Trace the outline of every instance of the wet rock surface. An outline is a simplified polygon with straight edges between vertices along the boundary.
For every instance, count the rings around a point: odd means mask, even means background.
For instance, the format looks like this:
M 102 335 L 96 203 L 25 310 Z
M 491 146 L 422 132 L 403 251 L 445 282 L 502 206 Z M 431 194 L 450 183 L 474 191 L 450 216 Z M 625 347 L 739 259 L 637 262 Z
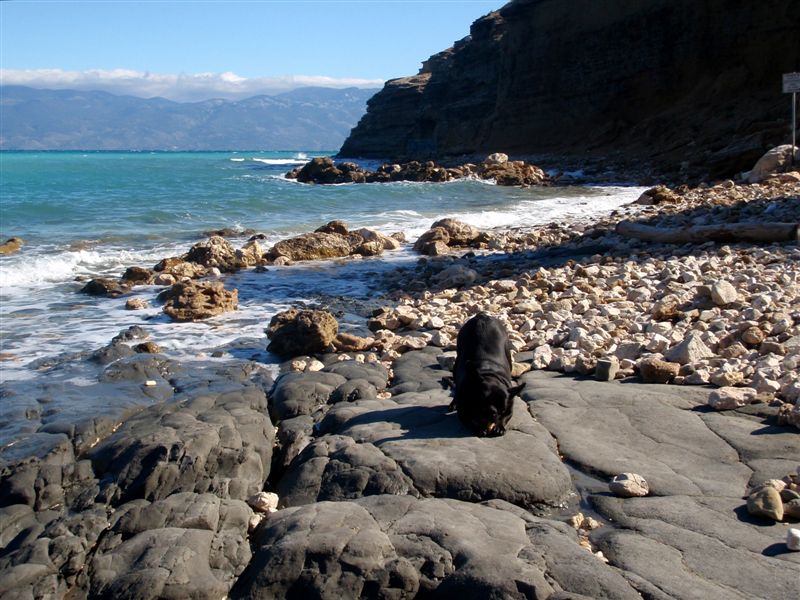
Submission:
M 272 383 L 259 369 L 239 366 L 204 365 L 187 368 L 147 354 L 120 358 L 105 367 L 98 389 L 84 388 L 83 394 L 101 393 L 101 387 L 112 383 L 119 394 L 129 384 L 140 390 L 137 410 L 70 426 L 53 423 L 0 453 L 0 586 L 6 597 L 137 597 L 141 598 L 182 597 L 218 598 L 225 595 L 252 555 L 248 539 L 253 512 L 243 500 L 262 488 L 269 474 L 274 433 L 266 408 L 265 388 Z M 142 392 L 164 386 L 170 392 L 151 398 Z M 124 332 L 128 341 L 139 339 L 135 332 Z M 141 386 L 150 378 L 157 386 Z

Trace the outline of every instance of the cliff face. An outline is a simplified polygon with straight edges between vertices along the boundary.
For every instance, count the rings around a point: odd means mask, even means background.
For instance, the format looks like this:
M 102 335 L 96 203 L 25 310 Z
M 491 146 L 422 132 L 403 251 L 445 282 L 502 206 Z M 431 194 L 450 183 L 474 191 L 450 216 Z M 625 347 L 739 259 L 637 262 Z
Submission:
M 750 167 L 763 150 L 788 138 L 790 99 L 781 93 L 781 73 L 800 69 L 800 6 L 796 0 L 703 0 L 651 0 L 644 2 L 621 0 L 516 0 L 473 23 L 469 36 L 447 50 L 430 58 L 416 76 L 392 80 L 368 102 L 368 111 L 343 145 L 339 156 L 385 158 L 421 158 L 505 152 L 520 155 L 563 155 L 577 159 L 603 156 L 621 163 L 651 163 L 661 170 L 704 170 L 713 175 Z

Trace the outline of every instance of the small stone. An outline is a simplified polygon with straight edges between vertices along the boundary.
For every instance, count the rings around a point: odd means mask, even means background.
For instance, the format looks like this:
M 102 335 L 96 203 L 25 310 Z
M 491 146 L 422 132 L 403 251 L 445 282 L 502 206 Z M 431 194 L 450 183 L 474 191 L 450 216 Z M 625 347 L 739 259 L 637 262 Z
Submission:
M 567 523 L 576 530 L 582 527 L 585 517 L 582 512 L 578 512 L 567 520 Z
M 742 332 L 741 339 L 743 343 L 749 346 L 758 346 L 766 339 L 766 333 L 758 327 L 750 327 Z
M 784 507 L 779 492 L 771 487 L 761 487 L 751 494 L 747 500 L 747 509 L 750 514 L 757 517 L 768 518 L 777 521 L 782 521 L 784 514 Z
M 623 473 L 614 477 L 609 485 L 610 491 L 615 495 L 621 497 L 642 497 L 648 495 L 649 491 L 649 485 L 643 477 L 634 473 Z
M 255 512 L 250 515 L 248 522 L 248 532 L 253 532 L 262 522 L 265 519 L 266 515 L 262 513 L 255 513 Z
M 157 385 L 157 382 L 154 380 L 146 380 L 144 384 L 147 387 L 153 387 Z
M 247 500 L 248 505 L 255 511 L 262 513 L 269 513 L 276 512 L 279 500 L 279 498 L 277 494 L 270 492 L 259 492 L 249 497 Z
M 591 517 L 586 517 L 583 521 L 582 528 L 592 530 L 602 527 L 602 523 Z
M 307 361 L 300 359 L 296 359 L 291 361 L 290 367 L 292 371 L 299 372 L 304 372 L 307 367 Z
M 544 345 L 538 346 L 534 349 L 532 364 L 535 369 L 547 369 L 553 358 L 553 352 L 551 346 L 545 343 Z
M 138 353 L 143 353 L 156 354 L 161 352 L 161 348 L 154 342 L 150 341 L 146 341 L 133 346 L 133 350 Z
M 707 404 L 716 410 L 729 410 L 738 408 L 746 405 L 750 403 L 756 398 L 757 394 L 756 390 L 752 388 L 723 387 L 713 391 L 709 395 Z
M 783 480 L 777 479 L 771 479 L 763 482 L 759 487 L 771 487 L 775 489 L 779 492 L 785 489 L 787 484 Z
M 523 363 L 513 362 L 512 367 L 511 374 L 512 372 L 512 377 L 517 378 L 531 370 L 531 364 L 527 363 Z
M 740 384 L 744 381 L 744 377 L 742 373 L 738 371 L 733 371 L 721 369 L 711 374 L 710 382 L 720 387 L 734 386 Z
M 719 306 L 723 306 L 736 301 L 738 297 L 738 293 L 735 287 L 730 282 L 722 280 L 716 283 L 711 288 L 711 298 L 714 303 Z
M 611 356 L 606 358 L 600 359 L 597 362 L 595 373 L 595 379 L 599 381 L 613 381 L 618 373 L 620 366 L 619 359 L 615 356 Z
M 643 359 L 639 363 L 639 372 L 642 379 L 646 383 L 667 383 L 677 376 L 680 368 L 678 363 L 669 362 L 653 357 Z
M 131 298 L 126 301 L 125 306 L 126 310 L 140 310 L 148 308 L 149 305 L 147 301 L 141 298 Z
M 682 365 L 696 363 L 703 359 L 714 356 L 714 354 L 703 341 L 698 333 L 691 333 L 679 344 L 670 350 L 665 356 L 666 361 L 676 362 Z
M 783 503 L 783 507 L 784 511 L 784 515 L 794 519 L 800 519 L 800 498 L 794 498 L 790 500 Z
M 443 370 L 450 371 L 454 369 L 457 352 L 446 352 L 437 356 L 437 361 L 439 365 Z
M 667 321 L 678 316 L 680 303 L 677 297 L 673 295 L 668 295 L 654 303 L 650 311 L 652 316 L 655 321 Z
M 795 500 L 800 500 L 800 493 L 787 487 L 780 491 L 781 498 L 784 503 L 785 512 L 788 504 Z M 796 507 L 800 510 L 800 504 Z
M 766 354 L 775 354 L 781 356 L 785 355 L 786 351 L 784 345 L 780 343 L 772 341 L 763 341 L 759 347 L 759 353 L 763 355 Z
M 786 540 L 786 545 L 789 550 L 796 551 L 800 551 L 800 529 L 792 528 L 788 530 Z
M 305 370 L 308 372 L 314 372 L 321 371 L 326 366 L 320 361 L 315 359 L 311 359 L 308 363 Z

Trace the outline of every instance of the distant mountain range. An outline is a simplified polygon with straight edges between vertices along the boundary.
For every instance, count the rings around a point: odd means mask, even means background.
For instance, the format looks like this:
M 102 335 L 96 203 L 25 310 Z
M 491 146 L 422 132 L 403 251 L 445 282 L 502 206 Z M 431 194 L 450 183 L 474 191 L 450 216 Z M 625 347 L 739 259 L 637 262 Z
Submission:
M 182 103 L 160 98 L 145 99 L 131 96 L 120 96 L 100 91 L 46 90 L 20 86 L 1 86 L 0 91 L 0 149 L 41 150 L 320 150 L 337 150 L 365 110 L 366 102 L 377 90 L 353 88 L 339 89 L 316 87 L 302 88 L 272 96 L 262 95 L 238 101 L 217 99 Z

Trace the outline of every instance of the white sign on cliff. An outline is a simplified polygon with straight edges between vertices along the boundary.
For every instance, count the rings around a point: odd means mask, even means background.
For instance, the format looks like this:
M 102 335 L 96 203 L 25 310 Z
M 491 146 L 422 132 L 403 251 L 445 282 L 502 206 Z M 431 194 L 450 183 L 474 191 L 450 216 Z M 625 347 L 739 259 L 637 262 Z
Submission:
M 792 120 L 791 123 L 791 136 L 792 148 L 790 164 L 794 165 L 794 160 L 796 144 L 796 95 L 800 90 L 800 72 L 783 74 L 783 93 L 792 93 L 791 102 L 792 102 L 791 109 Z
M 800 93 L 800 72 L 796 72 L 792 73 L 787 73 L 783 74 L 783 93 Z

